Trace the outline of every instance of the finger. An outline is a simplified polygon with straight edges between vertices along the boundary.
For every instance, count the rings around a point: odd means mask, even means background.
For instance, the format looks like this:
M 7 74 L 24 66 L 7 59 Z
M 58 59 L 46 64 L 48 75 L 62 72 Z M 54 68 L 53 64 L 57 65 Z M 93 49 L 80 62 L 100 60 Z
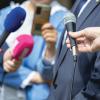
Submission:
M 6 63 L 9 67 L 10 69 L 15 70 L 20 66 L 16 64 L 12 61 L 7 61 Z
M 69 44 L 66 45 L 68 46 L 66 47 L 71 48 L 71 45 Z
M 12 58 L 11 50 L 9 49 L 5 52 L 4 57 L 3 61 L 4 59 L 4 61 L 9 60 Z
M 10 72 L 9 67 L 7 63 L 5 63 L 3 64 L 4 68 L 4 71 L 9 72 Z
M 84 37 L 79 37 L 81 38 L 77 38 L 76 41 L 79 42 L 77 41 L 83 42 L 87 39 Z
M 48 37 L 47 39 L 46 37 L 46 41 L 49 42 L 56 43 L 56 42 L 55 38 Z
M 67 47 L 70 48 L 71 48 L 71 46 L 69 38 L 67 38 L 66 43 Z
M 48 23 L 47 23 L 43 25 L 41 29 L 42 31 L 46 29 L 50 29 L 54 28 L 52 24 Z
M 45 29 L 47 30 L 42 31 L 42 35 L 44 35 L 48 33 L 52 34 L 57 33 L 55 30 L 56 29 L 48 30 L 50 29 Z
M 14 68 L 11 66 L 9 66 L 6 62 L 4 65 L 4 70 L 7 72 L 12 72 L 16 71 L 16 68 Z
M 91 50 L 92 52 L 99 51 L 100 51 L 100 42 L 99 44 L 100 39 L 99 36 L 98 38 L 94 40 L 91 46 Z
M 83 31 L 73 32 L 69 32 L 69 35 L 74 38 L 84 37 L 85 35 L 85 30 L 81 30 Z
M 3 49 L 0 49 L 0 52 L 3 52 Z
M 48 33 L 43 36 L 45 39 L 46 39 L 50 37 L 50 38 L 54 38 L 56 41 L 57 37 L 55 34 L 53 34 Z
M 91 52 L 91 47 L 86 45 L 80 44 L 78 46 L 77 44 L 78 51 L 81 52 Z
M 66 43 L 66 44 L 70 44 L 70 42 L 69 38 L 67 38 Z

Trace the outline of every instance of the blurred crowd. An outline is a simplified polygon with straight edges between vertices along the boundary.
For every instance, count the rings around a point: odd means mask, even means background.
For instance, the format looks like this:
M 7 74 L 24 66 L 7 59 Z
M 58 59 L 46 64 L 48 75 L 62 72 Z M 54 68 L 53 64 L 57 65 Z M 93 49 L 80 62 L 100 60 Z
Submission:
M 100 37 L 98 36 L 100 30 L 99 28 L 100 24 L 99 22 L 100 18 L 100 14 L 98 13 L 100 9 L 100 1 L 98 0 L 41 0 L 12 0 L 14 1 L 8 0 L 2 0 L 0 4 L 0 34 L 1 36 L 5 28 L 4 26 L 5 20 L 8 14 L 15 8 L 20 7 L 26 11 L 26 17 L 21 26 L 17 31 L 10 33 L 5 42 L 1 48 L 0 53 L 0 100 L 100 100 L 100 66 L 99 41 Z M 30 35 L 34 41 L 34 45 L 32 51 L 28 57 L 21 59 L 15 59 L 12 53 L 12 49 L 17 38 L 22 35 Z M 41 32 L 39 35 L 34 33 L 34 22 L 36 6 L 37 3 L 48 5 L 51 7 L 50 16 L 48 22 L 43 24 L 41 28 Z M 77 46 L 76 45 L 77 51 L 77 64 L 74 64 L 73 57 L 71 49 L 72 45 L 70 41 L 70 36 L 76 40 Z M 79 32 L 70 32 L 71 30 L 66 29 L 66 24 L 73 28 L 73 22 L 77 26 L 74 26 L 75 30 Z M 64 20 L 67 15 L 69 22 L 64 24 Z M 71 20 L 72 23 L 68 24 Z M 91 26 L 93 28 L 87 28 Z M 70 19 L 70 14 L 72 15 Z M 67 34 L 68 32 L 69 30 L 69 34 Z

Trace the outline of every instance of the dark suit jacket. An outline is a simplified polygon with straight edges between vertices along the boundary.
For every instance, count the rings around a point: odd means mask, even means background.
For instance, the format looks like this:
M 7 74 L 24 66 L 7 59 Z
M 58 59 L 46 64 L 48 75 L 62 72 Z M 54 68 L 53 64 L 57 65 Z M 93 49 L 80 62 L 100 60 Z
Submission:
M 73 100 L 100 100 L 100 53 L 98 52 L 94 52 L 96 53 L 80 53 L 78 56 L 78 62 L 76 66 L 76 69 L 74 77 L 74 84 L 72 94 Z M 66 43 L 65 45 L 62 45 L 62 42 L 64 34 L 63 33 L 60 41 L 58 50 L 57 54 L 57 58 L 54 71 L 54 79 L 53 83 L 51 87 L 51 91 L 50 93 L 49 100 L 70 100 L 70 93 L 72 82 L 73 73 L 74 67 L 73 59 L 71 51 L 66 47 Z M 87 27 L 94 26 L 100 26 L 100 4 L 97 3 L 96 0 L 91 0 L 91 1 L 80 16 L 77 20 L 77 22 L 76 26 L 77 30 L 79 30 L 83 29 Z M 79 0 L 77 0 L 73 8 L 73 12 L 74 12 L 79 2 Z

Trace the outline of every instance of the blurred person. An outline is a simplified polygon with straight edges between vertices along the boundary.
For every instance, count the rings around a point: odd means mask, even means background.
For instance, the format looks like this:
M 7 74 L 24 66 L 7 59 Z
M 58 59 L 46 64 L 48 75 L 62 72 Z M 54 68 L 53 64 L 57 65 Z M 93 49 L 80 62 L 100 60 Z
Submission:
M 49 56 L 50 51 L 46 49 L 44 59 L 41 60 L 42 65 L 44 65 L 44 71 L 42 72 L 45 72 L 42 76 L 46 79 L 47 77 L 46 71 L 47 72 L 52 71 L 53 75 L 53 80 L 50 91 L 50 96 L 49 94 L 48 100 L 100 100 L 100 86 L 99 82 L 100 78 L 100 62 L 99 57 L 100 59 L 100 54 L 99 52 L 89 53 L 79 53 L 77 60 L 78 60 L 76 66 L 74 66 L 74 63 L 72 53 L 70 49 L 68 47 L 67 49 L 66 43 L 63 43 L 64 37 L 65 39 L 66 34 L 62 34 L 60 40 L 57 52 L 56 51 L 56 59 L 54 59 L 52 60 L 56 63 L 54 65 L 47 59 L 52 59 L 55 55 L 52 55 L 52 57 Z M 100 14 L 97 12 L 99 12 L 100 4 L 97 0 L 76 0 L 74 5 L 72 9 L 72 11 L 75 15 L 77 17 L 76 26 L 76 30 L 78 31 L 83 29 L 87 27 L 99 27 L 100 25 L 99 21 L 100 17 Z M 53 68 L 53 72 L 52 70 Z M 51 72 L 50 73 L 51 75 Z
M 77 44 L 77 48 L 79 52 L 93 52 L 100 51 L 100 42 L 99 44 L 100 38 L 100 27 L 89 27 L 91 28 L 86 28 L 80 31 L 76 32 L 70 32 L 69 35 L 74 38 L 76 39 Z M 70 42 L 68 38 L 66 42 L 67 43 L 67 47 L 71 48 L 70 47 Z
M 47 83 L 42 78 L 41 74 L 43 69 L 42 65 L 39 65 L 38 67 L 39 61 L 39 59 L 43 57 L 41 56 L 44 54 L 46 47 L 50 52 L 51 50 L 51 54 L 48 55 L 52 56 L 54 54 L 56 49 L 55 45 L 56 43 L 56 47 L 59 39 L 59 38 L 62 32 L 64 27 L 63 24 L 63 17 L 67 11 L 67 10 L 56 1 L 48 0 L 42 0 L 36 1 L 38 0 L 31 0 L 33 1 L 28 1 L 24 2 L 21 6 L 22 7 L 26 10 L 27 16 L 24 23 L 23 24 L 20 29 L 19 29 L 15 32 L 11 34 L 10 35 L 7 40 L 6 42 L 9 48 L 10 47 L 12 46 L 14 41 L 15 41 L 16 37 L 22 34 L 30 34 L 31 32 L 34 15 L 34 3 L 41 3 L 50 4 L 52 8 L 51 10 L 50 19 L 50 23 L 45 24 L 42 28 L 42 32 L 43 38 L 42 36 L 33 36 L 35 43 L 33 50 L 30 56 L 23 61 L 23 63 L 17 71 L 13 73 L 9 73 L 5 76 L 4 83 L 5 84 L 11 86 L 15 88 L 21 88 L 26 89 L 26 99 L 29 100 L 34 100 L 32 99 L 39 100 L 47 100 L 47 98 L 49 94 L 49 87 Z M 8 66 L 8 64 L 6 60 L 3 64 Z M 9 55 L 9 52 L 4 54 L 5 58 L 5 60 L 7 56 L 5 56 L 6 54 Z M 5 17 L 5 15 L 8 13 L 3 13 Z M 43 36 L 46 40 L 47 41 L 44 41 Z M 42 84 L 37 84 L 38 82 Z M 12 7 L 14 7 L 13 5 Z M 46 35 L 43 35 L 44 34 Z

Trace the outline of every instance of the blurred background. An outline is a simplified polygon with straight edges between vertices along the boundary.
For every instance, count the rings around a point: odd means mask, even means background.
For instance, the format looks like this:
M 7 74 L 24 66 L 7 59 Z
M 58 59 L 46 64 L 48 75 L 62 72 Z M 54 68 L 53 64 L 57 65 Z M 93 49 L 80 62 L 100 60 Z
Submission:
M 19 3 L 21 3 L 26 0 L 0 0 L 0 9 L 1 9 L 7 6 L 12 2 Z M 59 2 L 68 8 L 71 8 L 72 5 L 75 0 L 58 0 Z
M 12 2 L 13 1 L 13 2 L 17 3 L 21 3 L 26 0 L 1 0 L 0 1 L 0 9 L 1 9 L 9 5 L 11 1 Z

